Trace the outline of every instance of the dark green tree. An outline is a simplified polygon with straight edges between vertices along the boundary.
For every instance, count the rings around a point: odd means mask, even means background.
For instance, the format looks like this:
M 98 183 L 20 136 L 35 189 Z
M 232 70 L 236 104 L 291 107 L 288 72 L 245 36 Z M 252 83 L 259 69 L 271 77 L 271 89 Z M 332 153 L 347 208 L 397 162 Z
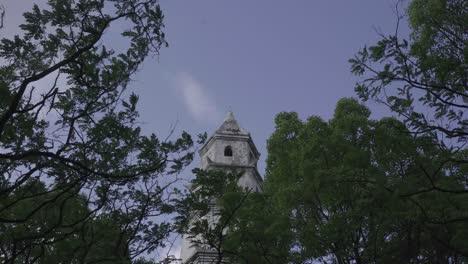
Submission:
M 123 243 L 118 243 L 120 236 L 128 236 L 130 233 L 121 233 L 118 225 L 109 215 L 101 214 L 93 219 L 88 216 L 93 213 L 87 206 L 87 197 L 77 194 L 75 190 L 71 190 L 58 197 L 51 195 L 43 194 L 47 190 L 42 182 L 34 181 L 20 187 L 9 197 L 9 201 L 19 201 L 17 205 L 4 211 L 4 215 L 13 218 L 23 217 L 43 204 L 43 207 L 26 220 L 16 223 L 1 224 L 0 247 L 3 254 L 0 259 L 5 263 L 13 262 L 20 263 L 120 263 L 131 263 L 130 255 L 126 254 L 127 246 Z M 20 199 L 26 195 L 35 199 Z M 56 198 L 52 204 L 46 201 Z
M 354 75 L 363 76 L 355 89 L 360 98 L 365 101 L 372 99 L 384 104 L 401 117 L 414 133 L 432 134 L 438 140 L 442 147 L 454 148 L 455 151 L 466 145 L 468 134 L 468 122 L 466 114 L 468 108 L 467 65 L 468 50 L 467 46 L 468 8 L 464 0 L 413 0 L 408 5 L 404 16 L 398 16 L 398 24 L 403 19 L 407 20 L 411 30 L 409 40 L 399 37 L 398 26 L 395 34 L 387 36 L 381 34 L 381 40 L 375 45 L 364 48 L 350 61 Z
M 402 119 L 408 128 L 406 132 L 414 135 L 415 139 L 428 138 L 427 143 L 434 146 L 431 152 L 439 158 L 430 159 L 430 163 L 416 163 L 425 176 L 418 186 L 412 186 L 412 193 L 419 196 L 422 192 L 443 197 L 447 195 L 464 196 L 468 193 L 466 167 L 468 163 L 468 151 L 466 147 L 468 142 L 468 120 L 466 116 L 468 107 L 467 64 L 468 51 L 467 46 L 468 8 L 465 1 L 455 0 L 412 0 L 407 6 L 403 16 L 398 17 L 399 24 L 402 19 L 407 19 L 411 31 L 408 40 L 399 36 L 398 27 L 394 34 L 387 36 L 381 35 L 381 40 L 375 45 L 364 48 L 351 60 L 352 72 L 361 78 L 355 89 L 362 101 L 375 100 L 387 106 Z M 431 212 L 422 220 L 422 224 L 438 224 L 443 226 L 448 223 L 459 223 L 468 221 L 466 215 L 460 213 L 464 207 L 459 207 L 457 202 L 451 201 L 446 206 L 460 212 L 442 220 L 430 220 Z M 419 206 L 419 212 L 441 210 L 446 207 L 438 207 L 437 203 L 424 203 Z M 440 240 L 448 247 L 466 256 L 466 245 L 456 246 L 449 240 Z
M 210 252 L 211 263 L 288 263 L 288 240 L 281 234 L 288 235 L 284 230 L 288 230 L 287 221 L 277 214 L 269 197 L 260 192 L 248 189 L 244 189 L 238 186 L 238 181 L 243 171 L 234 171 L 212 170 L 206 171 L 197 169 L 193 172 L 197 175 L 191 183 L 190 191 L 180 202 L 178 208 L 181 212 L 179 218 L 180 232 L 184 233 L 194 246 Z
M 456 263 L 466 263 L 468 255 L 466 238 L 468 234 L 468 195 L 461 180 L 468 172 L 468 168 L 464 163 L 447 162 L 442 170 L 439 165 L 454 154 L 447 150 L 441 151 L 433 137 L 426 135 L 414 136 L 403 123 L 393 118 L 369 119 L 371 112 L 353 99 L 343 99 L 338 102 L 333 119 L 327 122 L 318 117 L 311 117 L 304 121 L 300 120 L 296 113 L 279 113 L 275 120 L 276 127 L 268 142 L 267 168 L 263 192 L 252 192 L 239 188 L 237 184 L 239 174 L 219 171 L 196 171 L 196 177 L 192 184 L 192 191 L 180 206 L 182 225 L 195 245 L 207 248 L 213 252 L 213 263 L 222 263 L 227 260 L 231 263 Z M 457 155 L 466 155 L 465 151 Z
M 462 263 L 466 262 L 468 244 L 464 238 L 468 236 L 468 195 L 465 191 L 465 183 L 461 180 L 468 172 L 466 164 L 446 162 L 444 170 L 438 165 L 451 155 L 451 151 L 442 152 L 431 136 L 414 137 L 400 121 L 392 118 L 369 120 L 370 111 L 352 99 L 341 99 L 337 105 L 333 119 L 327 123 L 318 117 L 310 117 L 304 122 L 299 119 L 296 113 L 280 113 L 276 118 L 276 129 L 268 141 L 267 173 L 265 183 L 265 194 L 275 198 L 277 212 L 281 212 L 289 219 L 290 257 L 293 263 L 310 263 L 314 261 L 329 263 Z
M 157 0 L 49 0 L 43 9 L 35 4 L 31 11 L 24 14 L 25 23 L 20 26 L 21 34 L 0 41 L 0 181 L 0 257 L 4 263 L 50 263 L 67 256 L 69 263 L 90 263 L 105 260 L 110 263 L 129 262 L 164 245 L 164 240 L 173 228 L 162 216 L 173 212 L 172 204 L 167 196 L 172 190 L 172 183 L 177 182 L 177 175 L 192 159 L 192 138 L 184 132 L 177 140 L 160 140 L 155 134 L 143 135 L 138 125 L 137 96 L 127 90 L 133 76 L 148 55 L 158 54 L 160 48 L 167 45 L 163 31 L 163 16 Z M 110 41 L 105 37 L 110 28 L 115 26 L 123 30 Z M 111 248 L 116 258 L 108 259 Z M 117 42 L 126 46 L 111 46 Z

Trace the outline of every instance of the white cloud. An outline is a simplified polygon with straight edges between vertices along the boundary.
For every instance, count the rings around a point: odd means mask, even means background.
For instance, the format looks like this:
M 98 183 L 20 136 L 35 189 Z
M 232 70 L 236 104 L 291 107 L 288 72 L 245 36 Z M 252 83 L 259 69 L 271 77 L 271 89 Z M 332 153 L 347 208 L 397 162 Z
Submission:
M 184 102 L 188 110 L 193 117 L 198 121 L 211 122 L 215 122 L 219 121 L 220 117 L 216 104 L 214 100 L 209 94 L 206 90 L 201 83 L 194 79 L 190 74 L 183 72 L 176 74 L 176 85 L 177 89 L 183 97 Z

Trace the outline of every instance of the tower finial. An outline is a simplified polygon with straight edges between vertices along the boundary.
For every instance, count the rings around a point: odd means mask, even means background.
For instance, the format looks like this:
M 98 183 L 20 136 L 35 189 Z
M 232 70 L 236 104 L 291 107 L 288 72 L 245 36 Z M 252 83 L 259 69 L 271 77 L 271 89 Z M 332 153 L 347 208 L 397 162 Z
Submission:
M 224 121 L 230 121 L 234 120 L 234 116 L 232 111 L 230 109 L 227 113 L 227 114 Z

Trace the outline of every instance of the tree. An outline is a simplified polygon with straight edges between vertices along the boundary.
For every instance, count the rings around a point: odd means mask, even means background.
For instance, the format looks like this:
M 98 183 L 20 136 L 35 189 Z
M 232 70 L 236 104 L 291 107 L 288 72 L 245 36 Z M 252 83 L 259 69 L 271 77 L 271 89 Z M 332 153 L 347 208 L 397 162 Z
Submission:
M 196 177 L 192 180 L 190 190 L 179 202 L 180 218 L 179 216 L 180 231 L 191 241 L 192 245 L 208 252 L 211 263 L 287 263 L 288 257 L 288 243 L 283 231 L 288 229 L 286 220 L 279 217 L 276 210 L 272 205 L 270 198 L 262 193 L 239 187 L 238 180 L 242 175 L 242 171 L 205 170 L 195 169 L 194 173 Z
M 382 39 L 375 45 L 368 48 L 363 48 L 350 62 L 352 66 L 352 71 L 356 76 L 364 76 L 355 89 L 360 98 L 365 101 L 373 99 L 388 106 L 391 110 L 399 115 L 411 129 L 415 133 L 433 134 L 438 140 L 442 147 L 453 147 L 455 151 L 465 146 L 468 134 L 468 121 L 466 117 L 466 111 L 468 107 L 467 70 L 467 36 L 466 29 L 468 25 L 466 18 L 468 9 L 464 0 L 412 0 L 408 6 L 406 13 L 411 30 L 410 40 L 401 39 L 398 34 L 398 26 L 394 35 L 387 36 L 381 35 Z M 403 18 L 398 16 L 398 21 Z
M 160 48 L 167 45 L 163 31 L 163 14 L 156 0 L 107 1 L 103 0 L 50 0 L 44 9 L 35 4 L 31 11 L 24 14 L 25 23 L 20 26 L 22 34 L 9 39 L 2 39 L 0 43 L 0 159 L 0 228 L 3 232 L 0 255 L 4 263 L 47 262 L 50 256 L 59 254 L 58 248 L 69 247 L 66 252 L 74 252 L 76 259 L 69 262 L 93 262 L 89 258 L 99 259 L 99 245 L 83 256 L 83 246 L 97 245 L 101 236 L 112 241 L 113 250 L 120 253 L 124 262 L 134 260 L 143 253 L 147 254 L 164 245 L 164 240 L 173 228 L 162 216 L 172 213 L 174 208 L 167 194 L 171 192 L 173 183 L 178 180 L 177 175 L 192 159 L 192 138 L 185 132 L 176 140 L 161 140 L 154 134 L 144 136 L 138 126 L 137 95 L 126 91 L 133 75 L 148 55 L 158 53 Z M 120 39 L 111 41 L 129 44 L 119 53 L 105 39 L 106 32 L 117 23 L 122 30 Z M 81 237 L 81 243 L 75 243 Z
M 327 122 L 318 117 L 311 117 L 304 121 L 300 120 L 296 113 L 279 113 L 275 120 L 276 127 L 268 142 L 268 155 L 264 191 L 260 193 L 243 190 L 237 186 L 238 175 L 234 173 L 196 170 L 196 177 L 192 183 L 192 191 L 178 208 L 187 214 L 181 214 L 182 225 L 194 244 L 206 247 L 216 254 L 213 263 L 221 263 L 227 259 L 232 263 L 466 263 L 468 243 L 464 238 L 468 236 L 468 195 L 464 190 L 464 182 L 458 181 L 468 173 L 468 168 L 462 163 L 448 163 L 442 171 L 439 164 L 452 154 L 449 150 L 441 151 L 431 135 L 413 136 L 403 123 L 394 118 L 369 119 L 371 112 L 355 100 L 345 98 L 338 102 L 333 119 Z
M 435 147 L 434 151 L 440 158 L 432 161 L 436 169 L 434 174 L 428 173 L 432 167 L 427 164 L 419 164 L 426 177 L 424 184 L 430 183 L 425 192 L 438 192 L 442 196 L 450 194 L 463 196 L 467 194 L 468 175 L 465 171 L 468 163 L 468 151 L 466 147 L 468 142 L 468 121 L 465 114 L 468 108 L 467 69 L 467 35 L 466 31 L 468 10 L 465 1 L 453 0 L 433 0 L 429 1 L 413 0 L 407 6 L 406 15 L 411 31 L 409 40 L 403 39 L 398 35 L 398 26 L 395 34 L 388 36 L 381 35 L 382 39 L 376 45 L 363 49 L 350 61 L 353 73 L 362 77 L 355 89 L 360 98 L 364 101 L 372 99 L 386 105 L 403 120 L 408 127 L 408 133 L 431 138 L 431 142 Z M 466 215 L 447 220 L 438 223 L 467 221 Z M 431 203 L 420 208 L 421 211 L 436 209 Z M 457 186 L 440 186 L 449 181 L 458 182 Z M 434 177 L 438 173 L 442 173 L 443 177 Z M 419 189 L 415 188 L 413 193 L 418 193 Z
M 467 175 L 467 167 L 462 164 L 452 163 L 442 171 L 438 165 L 450 152 L 441 152 L 431 136 L 412 136 L 401 122 L 392 118 L 384 118 L 378 121 L 369 119 L 370 111 L 352 99 L 343 99 L 338 102 L 333 119 L 326 123 L 318 117 L 310 117 L 303 123 L 295 113 L 281 113 L 275 118 L 276 129 L 268 141 L 267 173 L 265 183 L 265 193 L 275 198 L 277 210 L 289 219 L 290 257 L 293 263 L 309 263 L 316 261 L 336 263 L 464 263 L 468 254 L 466 241 L 462 238 L 468 235 L 467 210 L 468 206 L 464 183 L 458 180 Z M 434 184 L 442 189 L 459 190 L 459 193 L 434 190 Z M 448 170 L 451 177 L 446 176 Z
M 76 196 L 76 192 L 69 191 L 52 203 L 48 203 L 24 222 L 4 224 L 1 225 L 2 231 L 0 235 L 0 247 L 2 251 L 2 262 L 7 263 L 11 262 L 24 263 L 88 263 L 92 262 L 107 263 L 130 263 L 130 256 L 124 253 L 128 250 L 124 244 L 118 244 L 120 233 L 119 227 L 108 215 L 102 214 L 95 218 L 88 219 L 91 210 L 86 207 L 87 198 L 82 195 Z M 26 199 L 19 202 L 21 206 L 10 207 L 4 214 L 9 217 L 22 217 L 55 196 L 51 195 L 41 195 L 47 190 L 42 182 L 36 181 L 23 186 L 16 190 L 10 198 L 11 201 L 17 201 L 24 195 L 32 196 L 39 194 L 36 199 Z M 45 241 L 44 236 L 52 241 Z

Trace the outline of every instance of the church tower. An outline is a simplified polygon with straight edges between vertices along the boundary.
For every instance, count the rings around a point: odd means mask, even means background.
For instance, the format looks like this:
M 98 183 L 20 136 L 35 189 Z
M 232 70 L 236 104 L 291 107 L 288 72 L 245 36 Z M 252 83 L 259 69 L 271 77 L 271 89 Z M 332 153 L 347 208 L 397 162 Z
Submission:
M 230 171 L 241 171 L 242 175 L 238 181 L 238 185 L 243 188 L 249 189 L 255 191 L 262 191 L 262 179 L 257 169 L 257 164 L 260 154 L 254 144 L 250 135 L 247 131 L 240 127 L 232 112 L 229 111 L 223 123 L 207 141 L 204 146 L 200 149 L 199 154 L 201 158 L 201 168 L 204 170 L 216 169 Z M 182 263 L 186 264 L 211 263 L 209 250 L 193 246 L 188 239 L 184 236 L 181 253 Z

